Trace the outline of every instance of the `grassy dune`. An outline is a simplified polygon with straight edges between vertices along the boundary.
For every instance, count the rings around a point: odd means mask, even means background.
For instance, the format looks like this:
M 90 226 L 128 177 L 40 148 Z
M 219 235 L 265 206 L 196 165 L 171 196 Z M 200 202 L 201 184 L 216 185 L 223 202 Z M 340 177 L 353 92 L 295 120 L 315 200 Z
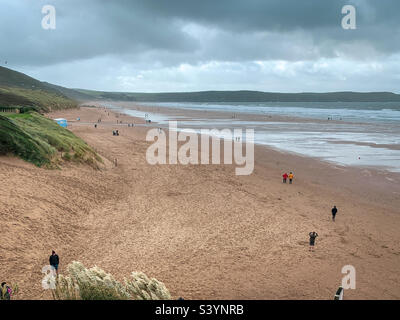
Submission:
M 101 158 L 81 139 L 77 137 L 67 129 L 61 127 L 54 121 L 46 118 L 35 112 L 20 114 L 8 114 L 0 115 L 0 154 L 13 154 L 21 158 L 38 166 L 53 167 L 57 167 L 60 162 L 67 161 L 72 161 L 86 163 L 91 165 L 97 168 L 97 162 L 101 162 Z
M 0 154 L 13 154 L 38 166 L 57 167 L 60 162 L 67 161 L 83 162 L 96 166 L 101 159 L 86 143 L 71 132 L 61 127 L 57 123 L 42 116 L 38 113 L 26 110 L 32 109 L 42 113 L 54 110 L 73 108 L 77 107 L 77 102 L 66 95 L 71 90 L 39 81 L 22 73 L 0 66 L 0 107 L 17 107 L 24 113 L 15 114 L 0 113 Z

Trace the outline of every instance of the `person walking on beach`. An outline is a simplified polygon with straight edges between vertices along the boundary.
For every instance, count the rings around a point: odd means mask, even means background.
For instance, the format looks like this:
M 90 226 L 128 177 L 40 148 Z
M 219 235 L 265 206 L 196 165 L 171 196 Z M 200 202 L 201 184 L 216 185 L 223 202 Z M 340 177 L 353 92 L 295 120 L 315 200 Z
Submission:
M 57 277 L 58 275 L 59 258 L 59 257 L 54 250 L 53 250 L 51 255 L 49 259 L 49 263 L 51 267 L 53 267 L 56 271 Z
M 1 284 L 0 293 L 0 300 L 11 300 L 12 291 L 10 287 L 8 286 L 6 282 L 4 282 Z
M 309 251 L 314 251 L 314 249 L 315 241 L 318 236 L 318 234 L 314 231 L 312 232 L 310 232 L 309 235 L 310 238 L 309 243 L 310 246 Z
M 336 206 L 334 206 L 331 211 L 332 211 L 332 221 L 335 221 L 335 217 L 337 213 L 338 210 L 337 210 Z
M 292 183 L 294 176 L 292 172 L 290 172 L 288 176 L 289 178 L 289 184 L 293 184 Z
M 285 172 L 282 177 L 283 177 L 283 183 L 286 183 L 287 182 L 288 174 Z

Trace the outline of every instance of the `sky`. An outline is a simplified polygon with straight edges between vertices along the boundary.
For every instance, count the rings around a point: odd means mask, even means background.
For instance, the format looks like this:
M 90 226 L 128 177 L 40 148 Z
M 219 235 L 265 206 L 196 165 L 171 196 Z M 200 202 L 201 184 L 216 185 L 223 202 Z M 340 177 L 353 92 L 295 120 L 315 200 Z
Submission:
M 165 92 L 219 90 L 255 90 L 273 92 L 389 91 L 400 94 L 400 1 L 394 0 L 150 0 L 0 0 L 0 65 L 25 73 L 40 80 L 68 87 L 108 91 L 143 92 Z M 344 5 L 354 5 L 357 29 L 343 29 L 342 24 Z M 41 22 L 46 15 L 41 9 L 47 4 L 55 7 L 55 29 L 44 29 Z

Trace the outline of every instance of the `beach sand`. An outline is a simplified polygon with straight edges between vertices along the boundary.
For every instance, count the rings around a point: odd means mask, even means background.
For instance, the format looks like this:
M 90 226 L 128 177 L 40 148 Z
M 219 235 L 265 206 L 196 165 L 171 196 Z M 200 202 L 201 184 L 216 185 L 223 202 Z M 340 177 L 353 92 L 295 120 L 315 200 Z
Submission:
M 233 165 L 149 165 L 144 156 L 150 143 L 145 141 L 147 127 L 126 127 L 127 122 L 144 123 L 143 119 L 135 119 L 93 108 L 50 113 L 51 118 L 62 117 L 72 120 L 80 116 L 81 122 L 70 121 L 72 131 L 86 141 L 104 158 L 104 165 L 100 171 L 84 165 L 66 164 L 59 170 L 44 170 L 16 158 L 0 157 L 0 280 L 19 283 L 20 289 L 19 299 L 51 299 L 51 293 L 41 288 L 42 267 L 46 265 L 52 248 L 60 255 L 60 273 L 65 272 L 68 263 L 76 259 L 89 267 L 96 265 L 122 279 L 134 271 L 141 271 L 165 283 L 174 298 L 197 299 L 332 299 L 344 276 L 341 272 L 343 265 L 353 265 L 356 270 L 356 290 L 345 290 L 345 299 L 400 299 L 400 175 L 372 169 L 339 166 L 259 146 L 255 147 L 255 170 L 251 176 L 236 176 Z M 308 235 L 311 230 L 319 233 L 314 253 L 308 251 Z M 284 171 L 294 171 L 294 184 L 282 184 L 281 176 Z M 339 207 L 336 222 L 332 222 L 330 211 L 333 205 Z M 120 137 L 112 136 L 112 129 L 119 129 Z M 93 125 L 100 116 L 102 121 L 96 130 Z M 123 120 L 123 125 L 116 125 L 116 120 Z M 117 157 L 118 167 L 111 164 Z

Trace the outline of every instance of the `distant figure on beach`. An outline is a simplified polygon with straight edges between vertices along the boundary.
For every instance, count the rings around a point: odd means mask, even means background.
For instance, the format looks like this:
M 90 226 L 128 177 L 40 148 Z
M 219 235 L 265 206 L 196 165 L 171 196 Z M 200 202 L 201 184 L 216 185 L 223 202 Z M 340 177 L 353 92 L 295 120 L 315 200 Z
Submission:
M 285 172 L 282 177 L 283 177 L 283 183 L 286 183 L 287 182 L 288 174 Z
M 51 255 L 49 259 L 49 263 L 51 267 L 53 267 L 56 271 L 57 277 L 58 275 L 59 258 L 59 257 L 54 250 L 53 250 Z
M 332 211 L 332 221 L 335 221 L 335 217 L 337 213 L 338 210 L 337 210 L 336 206 L 334 206 L 331 211 Z
M 95 124 L 94 127 L 97 128 L 97 124 Z
M 8 286 L 6 282 L 2 282 L 0 290 L 0 300 L 11 300 L 12 291 L 10 287 Z
M 309 242 L 310 246 L 309 251 L 313 251 L 314 249 L 315 241 L 318 236 L 318 234 L 314 231 L 309 233 L 310 240 Z
M 289 178 L 289 182 L 291 185 L 294 177 L 294 176 L 292 172 L 290 172 L 288 176 Z
M 116 135 L 119 136 L 119 132 L 120 131 L 116 130 Z
M 114 162 L 114 166 L 117 167 L 117 159 L 115 157 Z

